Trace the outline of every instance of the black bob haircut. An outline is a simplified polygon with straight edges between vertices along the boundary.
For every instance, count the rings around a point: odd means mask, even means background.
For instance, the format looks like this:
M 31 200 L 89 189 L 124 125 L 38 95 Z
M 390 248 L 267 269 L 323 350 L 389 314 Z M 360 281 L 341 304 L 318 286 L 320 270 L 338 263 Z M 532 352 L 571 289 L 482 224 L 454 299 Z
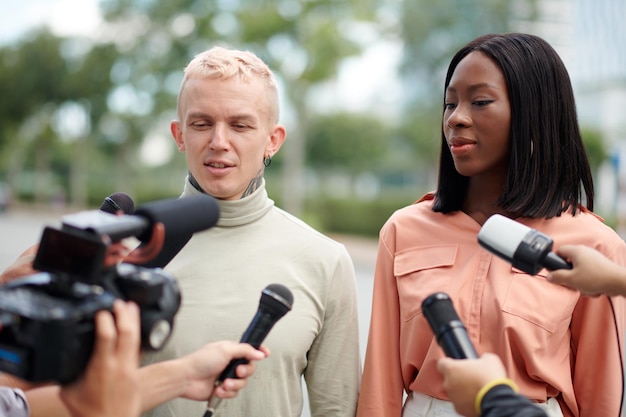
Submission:
M 502 71 L 508 88 L 511 112 L 509 168 L 503 192 L 495 204 L 517 217 L 546 218 L 558 216 L 570 209 L 573 216 L 584 198 L 587 209 L 593 210 L 594 191 L 591 170 L 579 130 L 573 91 L 568 73 L 562 61 L 554 49 L 544 40 L 534 35 L 518 33 L 484 35 L 470 42 L 454 55 L 447 70 L 444 93 L 459 62 L 471 52 L 479 51 L 491 58 Z M 436 212 L 448 213 L 460 210 L 467 195 L 469 178 L 457 172 L 442 129 L 442 136 L 438 183 L 433 208 Z

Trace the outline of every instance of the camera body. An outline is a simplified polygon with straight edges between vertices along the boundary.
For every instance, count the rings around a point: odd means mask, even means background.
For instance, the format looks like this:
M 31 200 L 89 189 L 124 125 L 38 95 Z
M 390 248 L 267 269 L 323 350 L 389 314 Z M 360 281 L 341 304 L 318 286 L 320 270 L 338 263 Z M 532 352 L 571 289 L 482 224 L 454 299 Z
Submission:
M 83 212 L 77 217 L 66 217 L 61 229 L 45 227 L 34 262 L 35 269 L 45 271 L 15 280 L 0 287 L 0 321 L 3 325 L 0 334 L 0 370 L 32 382 L 56 382 L 62 384 L 73 382 L 82 374 L 92 354 L 95 338 L 95 316 L 98 311 L 111 309 L 116 299 L 133 300 L 140 308 L 142 350 L 156 350 L 161 349 L 171 334 L 174 318 L 180 306 L 181 296 L 177 282 L 172 275 L 160 268 L 146 268 L 126 263 L 105 267 L 106 251 L 121 237 L 134 236 L 142 228 L 129 227 L 129 216 L 116 216 L 106 212 Z M 103 220 L 107 229 L 115 228 L 125 230 L 113 241 L 109 235 L 100 233 Z M 139 220 L 130 218 L 132 224 Z

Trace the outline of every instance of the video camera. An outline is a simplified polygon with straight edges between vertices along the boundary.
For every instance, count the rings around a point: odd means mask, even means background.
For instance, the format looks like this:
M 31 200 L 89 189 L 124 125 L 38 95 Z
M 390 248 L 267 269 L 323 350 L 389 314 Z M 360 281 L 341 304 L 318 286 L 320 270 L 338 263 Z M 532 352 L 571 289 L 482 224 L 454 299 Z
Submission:
M 135 237 L 142 242 L 150 242 L 155 224 L 160 223 L 165 226 L 165 241 L 212 227 L 219 216 L 217 205 L 212 196 L 198 196 L 157 201 L 138 208 L 134 215 L 117 215 L 96 210 L 63 216 L 61 228 L 45 227 L 33 264 L 34 268 L 42 272 L 14 280 L 0 287 L 0 370 L 32 382 L 50 381 L 65 384 L 76 380 L 86 367 L 92 352 L 95 338 L 94 315 L 101 310 L 111 310 L 115 299 L 133 300 L 140 308 L 142 350 L 159 350 L 169 338 L 181 301 L 179 287 L 173 276 L 161 268 L 148 268 L 124 262 L 106 268 L 104 259 L 112 245 L 127 237 Z

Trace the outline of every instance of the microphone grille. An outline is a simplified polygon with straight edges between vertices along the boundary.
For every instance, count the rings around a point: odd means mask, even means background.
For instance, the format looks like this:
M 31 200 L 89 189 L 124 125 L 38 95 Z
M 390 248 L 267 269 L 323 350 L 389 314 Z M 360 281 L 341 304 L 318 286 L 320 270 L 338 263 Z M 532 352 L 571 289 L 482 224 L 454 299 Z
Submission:
M 268 310 L 279 317 L 291 310 L 293 302 L 293 294 L 288 288 L 280 284 L 269 284 L 262 292 L 260 303 L 260 307 Z
M 429 295 L 422 303 L 422 311 L 436 336 L 439 337 L 442 332 L 455 323 L 460 323 L 460 319 L 456 311 L 448 294 L 441 292 L 440 292 Z
M 133 214 L 135 210 L 135 205 L 133 199 L 128 195 L 122 192 L 116 192 L 106 197 L 100 207 L 100 211 L 115 214 L 116 212 L 121 210 L 125 214 Z

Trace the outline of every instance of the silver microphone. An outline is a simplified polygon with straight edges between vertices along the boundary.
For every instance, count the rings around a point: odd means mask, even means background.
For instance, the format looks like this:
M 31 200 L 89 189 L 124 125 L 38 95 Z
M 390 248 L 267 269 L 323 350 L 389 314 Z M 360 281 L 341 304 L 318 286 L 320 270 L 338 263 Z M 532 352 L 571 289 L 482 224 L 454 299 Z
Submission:
M 572 265 L 552 251 L 554 241 L 550 237 L 538 231 L 499 214 L 495 214 L 487 219 L 478 234 L 478 242 L 484 248 L 508 262 L 517 268 L 529 274 L 536 275 L 543 267 L 549 270 L 564 269 L 571 269 Z

